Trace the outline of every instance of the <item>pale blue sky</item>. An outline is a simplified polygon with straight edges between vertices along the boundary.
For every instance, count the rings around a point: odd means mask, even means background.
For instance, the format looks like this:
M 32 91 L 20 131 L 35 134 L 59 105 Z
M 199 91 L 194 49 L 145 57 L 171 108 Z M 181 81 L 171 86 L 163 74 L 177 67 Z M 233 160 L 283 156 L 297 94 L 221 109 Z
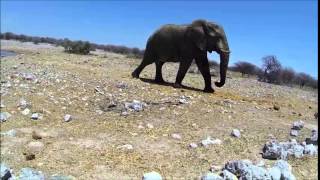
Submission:
M 230 59 L 231 64 L 240 60 L 250 62 L 260 66 L 262 57 L 269 55 L 276 55 L 284 67 L 288 66 L 299 72 L 304 72 L 318 78 L 318 46 L 317 42 L 318 36 L 318 25 L 317 21 L 318 15 L 317 1 L 313 0 L 251 1 L 234 1 L 230 0 L 222 1 L 122 1 L 83 1 L 1 1 L 1 32 L 9 31 L 13 33 L 60 38 L 66 37 L 75 40 L 87 40 L 95 43 L 106 44 L 122 45 L 144 49 L 147 38 L 156 29 L 164 24 L 171 23 L 182 24 L 189 23 L 195 19 L 201 18 L 217 22 L 224 27 L 232 53 Z M 209 57 L 218 61 L 218 56 L 214 54 Z

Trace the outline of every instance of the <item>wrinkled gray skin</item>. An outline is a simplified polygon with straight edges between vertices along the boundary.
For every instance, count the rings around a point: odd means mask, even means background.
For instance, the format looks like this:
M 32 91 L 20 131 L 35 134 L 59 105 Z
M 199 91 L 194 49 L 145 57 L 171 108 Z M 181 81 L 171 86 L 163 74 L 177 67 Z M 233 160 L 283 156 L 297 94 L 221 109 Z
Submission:
M 215 82 L 216 87 L 221 87 L 225 84 L 227 67 L 228 67 L 229 57 L 230 52 L 226 36 L 222 27 L 212 22 L 208 22 L 204 20 L 196 20 L 188 25 L 175 25 L 171 24 L 163 26 L 154 33 L 148 40 L 143 59 L 140 65 L 133 71 L 132 76 L 135 78 L 139 78 L 140 73 L 146 66 L 155 62 L 156 66 L 156 72 L 155 81 L 159 83 L 164 82 L 162 75 L 162 67 L 165 62 L 180 62 L 178 71 L 174 85 L 175 88 L 182 88 L 181 84 L 184 77 L 193 60 L 194 59 L 204 79 L 205 85 L 204 91 L 207 92 L 215 92 L 214 91 L 211 85 L 211 79 L 207 55 L 207 51 L 211 52 L 216 51 L 220 56 L 220 82 Z

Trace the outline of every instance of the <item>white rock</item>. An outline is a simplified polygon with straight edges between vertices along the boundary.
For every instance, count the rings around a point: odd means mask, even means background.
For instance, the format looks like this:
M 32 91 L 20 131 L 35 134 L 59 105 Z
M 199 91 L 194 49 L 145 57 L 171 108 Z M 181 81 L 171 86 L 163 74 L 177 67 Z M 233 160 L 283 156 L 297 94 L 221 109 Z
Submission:
M 23 109 L 27 108 L 28 104 L 26 100 L 22 98 L 21 98 L 17 106 L 21 108 L 22 109 Z
M 11 114 L 7 112 L 0 112 L 0 122 L 4 122 L 8 120 L 11 116 Z
M 64 121 L 67 122 L 71 121 L 72 120 L 72 116 L 70 114 L 66 114 L 64 117 Z
M 237 129 L 233 129 L 231 135 L 237 138 L 240 138 L 241 134 L 239 130 Z
M 28 115 L 30 113 L 30 109 L 27 108 L 22 111 L 20 112 L 24 115 Z
M 207 139 L 201 141 L 201 144 L 205 147 L 207 147 L 212 144 L 218 144 L 218 145 L 222 143 L 222 142 L 220 139 L 216 139 L 212 140 L 210 136 L 208 137 L 207 138 Z
M 149 123 L 148 122 L 146 126 L 148 127 L 146 128 L 152 129 L 155 127 L 151 124 Z
M 34 113 L 31 115 L 31 119 L 36 120 L 40 119 L 39 118 L 39 114 L 38 113 Z
M 130 144 L 124 144 L 126 145 L 119 146 L 116 148 L 121 149 L 126 150 L 124 149 L 128 150 L 132 150 L 133 148 L 134 147 Z
M 156 172 L 152 171 L 153 172 L 146 173 L 143 175 L 142 180 L 162 180 L 162 178 L 160 174 Z
M 181 140 L 182 138 L 180 134 L 174 133 L 170 136 L 174 139 Z
M 195 143 L 190 143 L 189 146 L 191 148 L 197 148 L 199 146 Z

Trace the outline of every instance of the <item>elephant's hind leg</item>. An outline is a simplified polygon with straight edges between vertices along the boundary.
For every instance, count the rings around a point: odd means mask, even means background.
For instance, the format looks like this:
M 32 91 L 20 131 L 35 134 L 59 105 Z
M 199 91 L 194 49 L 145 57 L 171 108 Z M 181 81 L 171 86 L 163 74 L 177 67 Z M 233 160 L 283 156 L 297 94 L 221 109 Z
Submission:
M 139 78 L 139 76 L 143 69 L 148 65 L 153 63 L 154 62 L 154 58 L 150 55 L 145 53 L 144 57 L 140 65 L 133 71 L 131 75 L 132 75 L 133 78 Z
M 156 72 L 155 81 L 158 83 L 163 83 L 164 81 L 162 75 L 162 67 L 164 63 L 165 62 L 158 61 L 154 64 L 156 64 Z
M 182 82 L 184 78 L 186 73 L 190 66 L 192 62 L 192 59 L 188 60 L 181 62 L 180 63 L 177 75 L 176 80 L 173 86 L 176 88 L 181 88 L 182 86 Z

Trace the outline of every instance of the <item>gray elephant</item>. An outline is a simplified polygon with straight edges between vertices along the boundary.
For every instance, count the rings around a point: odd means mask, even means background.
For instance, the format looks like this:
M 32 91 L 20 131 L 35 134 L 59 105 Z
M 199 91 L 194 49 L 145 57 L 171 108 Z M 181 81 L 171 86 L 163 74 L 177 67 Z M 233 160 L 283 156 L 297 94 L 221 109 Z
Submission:
M 216 51 L 220 56 L 220 82 L 215 82 L 216 87 L 222 87 L 225 83 L 226 77 L 226 73 L 228 66 L 230 52 L 227 40 L 223 28 L 215 23 L 202 20 L 196 20 L 188 25 L 176 25 L 172 24 L 164 25 L 153 34 L 148 39 L 143 59 L 141 63 L 132 73 L 132 77 L 139 78 L 140 73 L 146 66 L 155 62 L 156 66 L 156 72 L 155 81 L 159 83 L 164 82 L 162 75 L 162 67 L 165 62 L 180 62 L 176 80 L 173 86 L 176 88 L 182 88 L 182 81 L 193 60 L 194 59 L 204 79 L 205 85 L 204 92 L 214 92 L 214 91 L 211 85 L 211 79 L 207 55 L 207 51 L 211 52 Z

